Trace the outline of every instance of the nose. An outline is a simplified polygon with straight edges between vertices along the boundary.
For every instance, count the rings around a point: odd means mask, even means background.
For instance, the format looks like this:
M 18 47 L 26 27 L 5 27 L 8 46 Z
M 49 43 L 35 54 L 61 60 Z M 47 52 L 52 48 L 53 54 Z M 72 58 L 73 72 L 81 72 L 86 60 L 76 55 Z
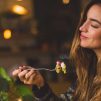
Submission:
M 82 23 L 84 24 L 80 26 L 79 30 L 85 32 L 89 31 L 88 30 L 88 26 L 86 22 L 84 23 Z

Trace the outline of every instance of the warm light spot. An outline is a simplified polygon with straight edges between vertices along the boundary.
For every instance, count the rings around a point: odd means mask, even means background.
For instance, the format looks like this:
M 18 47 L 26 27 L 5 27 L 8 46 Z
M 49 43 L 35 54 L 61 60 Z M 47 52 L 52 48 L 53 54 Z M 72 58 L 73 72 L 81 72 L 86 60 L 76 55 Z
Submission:
M 10 29 L 6 29 L 5 31 L 4 29 L 3 37 L 4 35 L 4 39 L 10 39 L 12 35 L 11 36 L 12 33 Z
M 20 98 L 16 101 L 22 101 L 22 99 Z
M 12 8 L 12 11 L 17 14 L 22 15 L 26 15 L 28 13 L 27 9 L 22 6 L 16 5 L 15 4 Z
M 63 4 L 67 4 L 71 1 L 69 0 L 62 0 L 63 2 Z
M 19 1 L 23 1 L 21 0 L 16 0 Z

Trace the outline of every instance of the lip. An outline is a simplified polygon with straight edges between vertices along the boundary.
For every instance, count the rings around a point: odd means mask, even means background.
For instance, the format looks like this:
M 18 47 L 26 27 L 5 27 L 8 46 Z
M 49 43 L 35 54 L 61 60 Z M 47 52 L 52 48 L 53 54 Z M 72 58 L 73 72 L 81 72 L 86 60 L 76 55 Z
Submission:
M 87 39 L 88 37 L 82 34 L 80 35 L 80 39 Z

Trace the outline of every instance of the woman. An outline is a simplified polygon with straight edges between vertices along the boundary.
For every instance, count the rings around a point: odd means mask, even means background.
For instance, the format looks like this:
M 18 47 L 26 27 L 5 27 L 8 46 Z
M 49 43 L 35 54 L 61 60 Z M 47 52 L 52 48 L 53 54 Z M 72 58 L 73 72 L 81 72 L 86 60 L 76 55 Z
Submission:
M 44 79 L 39 72 L 32 69 L 29 71 L 25 68 L 27 68 L 26 66 L 22 67 L 20 67 L 17 70 L 13 71 L 13 75 L 19 77 L 21 81 L 25 83 L 25 84 L 29 84 L 33 85 L 33 91 L 36 97 L 36 100 L 39 101 L 101 101 L 101 0 L 91 0 L 88 4 L 85 9 L 79 25 L 76 32 L 71 49 L 70 55 L 71 63 L 75 64 L 76 70 L 77 79 L 76 80 L 76 87 L 72 89 L 73 88 L 69 88 L 65 94 L 62 94 L 58 97 L 53 93 Z

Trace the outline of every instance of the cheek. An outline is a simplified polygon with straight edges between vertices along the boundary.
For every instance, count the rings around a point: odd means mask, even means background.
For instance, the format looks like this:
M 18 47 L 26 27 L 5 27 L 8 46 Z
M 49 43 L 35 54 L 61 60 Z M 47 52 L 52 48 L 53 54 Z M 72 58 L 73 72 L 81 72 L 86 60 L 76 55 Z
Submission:
M 96 33 L 98 34 L 92 35 L 92 37 L 93 41 L 97 44 L 101 46 L 101 33 Z
M 101 41 L 101 31 L 95 31 L 91 34 L 89 34 L 89 37 L 93 39 L 99 40 L 100 39 Z

